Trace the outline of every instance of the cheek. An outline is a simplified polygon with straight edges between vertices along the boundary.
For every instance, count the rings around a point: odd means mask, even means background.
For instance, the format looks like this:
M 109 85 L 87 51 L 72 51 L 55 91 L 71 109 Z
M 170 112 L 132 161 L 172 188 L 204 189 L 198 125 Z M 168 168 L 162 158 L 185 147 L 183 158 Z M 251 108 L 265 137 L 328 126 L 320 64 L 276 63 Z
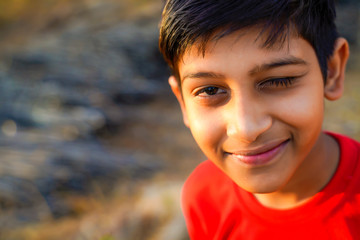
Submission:
M 278 101 L 276 106 L 272 106 L 273 108 L 277 108 L 276 114 L 276 118 L 281 121 L 297 129 L 302 130 L 308 129 L 317 128 L 322 125 L 324 108 L 323 87 L 321 86 L 313 86 L 308 88 L 304 88 L 300 91 L 297 92 L 297 93 L 283 99 L 280 105 Z
M 280 123 L 290 128 L 290 131 L 294 140 L 294 146 L 293 150 L 296 152 L 297 156 L 306 156 L 314 145 L 321 131 L 323 119 L 324 107 L 323 87 L 321 85 L 317 86 L 313 86 L 303 89 L 296 94 L 295 94 L 284 103 L 282 103 L 282 110 L 278 112 L 277 118 Z
M 226 133 L 223 122 L 221 119 L 221 115 L 213 113 L 209 110 L 205 112 L 199 111 L 188 112 L 188 114 L 190 125 L 190 129 L 193 136 L 195 140 L 201 149 L 207 157 L 212 158 L 216 153 L 220 146 L 225 133 Z

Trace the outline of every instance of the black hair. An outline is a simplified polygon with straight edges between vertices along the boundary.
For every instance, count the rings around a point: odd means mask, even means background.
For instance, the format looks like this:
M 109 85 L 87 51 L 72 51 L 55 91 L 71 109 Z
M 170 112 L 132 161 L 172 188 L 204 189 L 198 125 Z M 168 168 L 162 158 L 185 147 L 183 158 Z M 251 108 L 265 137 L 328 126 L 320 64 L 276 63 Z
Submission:
M 283 43 L 289 36 L 292 29 L 294 29 L 296 34 L 309 42 L 314 49 L 325 81 L 327 77 L 327 61 L 333 53 L 335 41 L 338 37 L 335 23 L 336 13 L 334 0 L 223 0 L 168 0 L 163 11 L 160 27 L 159 48 L 168 64 L 172 69 L 175 76 L 179 77 L 177 66 L 179 60 L 187 50 L 196 43 L 204 55 L 207 42 L 218 39 L 241 29 L 252 27 L 260 26 L 262 30 L 259 34 L 268 34 L 264 43 L 264 47 L 272 47 L 277 41 Z

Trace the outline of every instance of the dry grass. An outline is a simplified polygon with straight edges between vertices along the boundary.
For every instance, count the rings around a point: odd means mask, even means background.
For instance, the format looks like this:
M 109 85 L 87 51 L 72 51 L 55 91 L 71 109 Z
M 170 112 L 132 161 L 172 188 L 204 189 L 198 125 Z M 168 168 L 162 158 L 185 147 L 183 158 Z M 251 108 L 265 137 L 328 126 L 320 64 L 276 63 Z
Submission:
M 152 183 L 142 183 L 137 195 L 127 196 L 122 194 L 114 196 L 110 196 L 106 199 L 101 200 L 97 199 L 78 199 L 73 201 L 80 201 L 79 204 L 91 205 L 91 212 L 89 208 L 88 213 L 78 217 L 69 217 L 58 220 L 53 220 L 36 224 L 29 225 L 25 227 L 13 230 L 9 230 L 0 234 L 0 239 L 13 240 L 21 239 L 34 240 L 45 240 L 80 239 L 84 240 L 101 239 L 125 239 L 130 240 L 157 239 L 180 239 L 185 239 L 186 237 L 179 206 L 179 194 L 181 186 L 181 182 L 171 182 L 165 183 L 161 181 L 152 181 Z M 172 233 L 173 238 L 168 235 Z

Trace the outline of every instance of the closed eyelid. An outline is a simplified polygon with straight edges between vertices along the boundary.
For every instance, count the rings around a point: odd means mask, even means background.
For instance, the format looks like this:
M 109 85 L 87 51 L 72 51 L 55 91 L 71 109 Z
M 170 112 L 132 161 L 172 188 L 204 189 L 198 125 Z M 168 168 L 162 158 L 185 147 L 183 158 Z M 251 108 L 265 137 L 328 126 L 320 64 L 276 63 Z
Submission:
M 301 78 L 305 76 L 309 73 L 308 69 L 307 71 L 292 72 L 287 74 L 286 73 L 281 75 L 274 75 L 267 77 L 259 79 L 259 83 L 263 82 L 272 81 L 280 80 L 289 79 L 293 81 Z
M 259 90 L 262 90 L 268 88 L 274 88 L 272 87 L 279 88 L 287 88 L 291 86 L 295 83 L 298 78 L 299 77 L 281 77 L 279 78 L 271 78 L 259 83 L 257 86 Z

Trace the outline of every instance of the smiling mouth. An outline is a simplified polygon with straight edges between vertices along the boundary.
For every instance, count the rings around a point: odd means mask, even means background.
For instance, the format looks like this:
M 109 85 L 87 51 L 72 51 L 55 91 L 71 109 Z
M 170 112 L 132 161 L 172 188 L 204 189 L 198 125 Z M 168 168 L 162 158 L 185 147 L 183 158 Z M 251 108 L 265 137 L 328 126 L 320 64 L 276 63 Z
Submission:
M 235 160 L 249 167 L 252 167 L 265 165 L 270 162 L 283 151 L 290 140 L 288 139 L 278 144 L 267 146 L 257 149 L 249 151 L 245 151 L 236 153 L 229 153 Z

